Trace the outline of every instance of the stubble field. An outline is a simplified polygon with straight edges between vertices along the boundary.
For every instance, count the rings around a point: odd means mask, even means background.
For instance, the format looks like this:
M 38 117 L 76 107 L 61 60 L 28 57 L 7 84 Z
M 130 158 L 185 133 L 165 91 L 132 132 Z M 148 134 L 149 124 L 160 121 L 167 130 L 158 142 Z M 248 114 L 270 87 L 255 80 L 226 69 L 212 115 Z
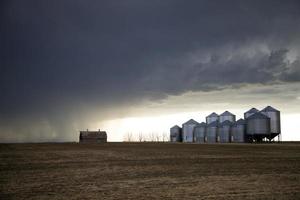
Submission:
M 152 143 L 123 143 L 89 144 L 65 143 L 67 144 L 0 144 L 0 199 L 94 199 L 244 199 L 300 199 L 300 143 L 280 144 L 219 144 L 215 145 Z

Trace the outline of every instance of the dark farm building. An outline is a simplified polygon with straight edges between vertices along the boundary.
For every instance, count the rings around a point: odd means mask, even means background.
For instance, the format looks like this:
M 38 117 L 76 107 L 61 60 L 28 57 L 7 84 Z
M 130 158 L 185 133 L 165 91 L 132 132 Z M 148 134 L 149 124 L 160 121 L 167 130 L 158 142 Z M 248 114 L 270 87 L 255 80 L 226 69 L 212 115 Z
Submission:
M 107 141 L 107 133 L 104 131 L 100 131 L 100 129 L 97 131 L 90 131 L 88 130 L 84 131 L 80 131 L 79 142 L 82 143 L 106 143 Z

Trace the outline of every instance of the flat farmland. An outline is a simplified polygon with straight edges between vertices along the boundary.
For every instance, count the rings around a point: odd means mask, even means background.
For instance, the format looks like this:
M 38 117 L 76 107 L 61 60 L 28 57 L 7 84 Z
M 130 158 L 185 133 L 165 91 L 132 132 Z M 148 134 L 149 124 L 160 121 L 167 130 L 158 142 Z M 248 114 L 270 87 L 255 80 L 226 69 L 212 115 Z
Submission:
M 94 199 L 244 199 L 300 199 L 300 143 L 262 144 L 218 144 L 214 145 L 202 144 L 139 143 L 117 143 L 95 144 L 62 143 L 58 144 L 0 144 L 0 199 Z

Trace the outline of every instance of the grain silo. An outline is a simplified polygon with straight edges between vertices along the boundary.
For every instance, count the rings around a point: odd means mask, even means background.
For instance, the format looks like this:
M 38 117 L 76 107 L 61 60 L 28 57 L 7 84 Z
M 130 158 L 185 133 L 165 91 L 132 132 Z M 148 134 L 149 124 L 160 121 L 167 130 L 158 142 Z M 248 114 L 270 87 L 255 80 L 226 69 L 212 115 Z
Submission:
M 240 119 L 234 123 L 232 127 L 231 138 L 231 142 L 238 143 L 246 142 L 245 141 L 245 135 L 246 127 L 245 120 L 241 119 Z
M 206 124 L 209 124 L 215 121 L 217 121 L 218 123 L 219 119 L 219 115 L 214 112 L 212 113 L 206 117 Z
M 193 142 L 194 136 L 194 127 L 199 124 L 199 123 L 192 119 L 188 120 L 190 121 L 185 122 L 182 126 L 182 141 L 185 142 Z
M 232 122 L 228 120 L 224 121 L 220 124 L 220 125 L 218 133 L 219 138 L 219 142 L 222 143 L 226 143 L 230 142 L 231 130 Z
M 173 142 L 181 142 L 182 140 L 182 129 L 177 125 L 176 125 L 171 128 L 170 129 L 170 141 Z
M 206 141 L 206 123 L 203 122 L 201 123 L 196 126 L 195 125 L 194 132 L 194 141 L 198 143 L 205 143 Z
M 244 119 L 246 119 L 250 116 L 260 111 L 255 108 L 251 108 L 251 109 L 244 113 Z
M 207 125 L 206 134 L 207 139 L 207 143 L 216 143 L 217 141 L 218 129 L 218 125 L 219 127 L 218 121 L 215 121 L 211 122 L 211 123 Z
M 220 115 L 219 118 L 219 122 L 222 123 L 227 120 L 231 122 L 235 122 L 236 120 L 236 116 L 228 111 L 226 111 Z
M 267 107 L 260 111 L 260 112 L 270 118 L 270 135 L 266 137 L 270 140 L 277 136 L 281 133 L 280 116 L 280 111 L 279 111 L 274 108 L 270 106 L 267 106 Z
M 250 116 L 246 119 L 246 133 L 248 138 L 250 138 L 250 141 L 257 141 L 259 142 L 263 140 L 263 138 L 270 136 L 270 118 L 263 114 L 259 112 L 256 113 Z

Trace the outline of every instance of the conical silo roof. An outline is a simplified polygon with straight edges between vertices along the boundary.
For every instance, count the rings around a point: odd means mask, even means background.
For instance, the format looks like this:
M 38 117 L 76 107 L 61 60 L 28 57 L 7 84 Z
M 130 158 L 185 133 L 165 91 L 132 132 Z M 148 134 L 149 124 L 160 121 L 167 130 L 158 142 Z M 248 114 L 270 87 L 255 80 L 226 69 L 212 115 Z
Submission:
M 234 123 L 237 125 L 244 125 L 245 124 L 245 120 L 241 119 L 240 119 Z
M 188 124 L 200 124 L 198 122 L 192 119 L 188 120 L 187 122 L 183 123 L 183 125 Z
M 219 115 L 214 112 L 209 115 L 206 117 L 218 117 Z
M 214 121 L 212 122 L 206 126 L 210 127 L 218 127 L 219 125 L 220 124 L 216 121 Z
M 233 123 L 228 120 L 226 120 L 219 125 L 224 126 L 231 126 L 232 124 Z
M 224 112 L 219 116 L 235 116 L 235 115 L 229 112 L 230 111 L 226 111 Z
M 270 118 L 265 115 L 259 112 L 256 113 L 248 117 L 247 120 L 252 119 L 263 119 Z
M 254 113 L 260 112 L 259 111 L 259 110 L 255 108 L 251 108 L 251 109 L 244 113 L 251 113 L 249 114 Z
M 207 124 L 204 122 L 202 122 L 198 124 L 197 127 L 206 127 Z
M 265 108 L 260 111 L 262 112 L 278 112 L 278 110 L 270 106 L 269 106 L 265 107 Z
M 172 127 L 170 128 L 172 129 L 177 128 L 181 128 L 177 125 L 176 125 Z

